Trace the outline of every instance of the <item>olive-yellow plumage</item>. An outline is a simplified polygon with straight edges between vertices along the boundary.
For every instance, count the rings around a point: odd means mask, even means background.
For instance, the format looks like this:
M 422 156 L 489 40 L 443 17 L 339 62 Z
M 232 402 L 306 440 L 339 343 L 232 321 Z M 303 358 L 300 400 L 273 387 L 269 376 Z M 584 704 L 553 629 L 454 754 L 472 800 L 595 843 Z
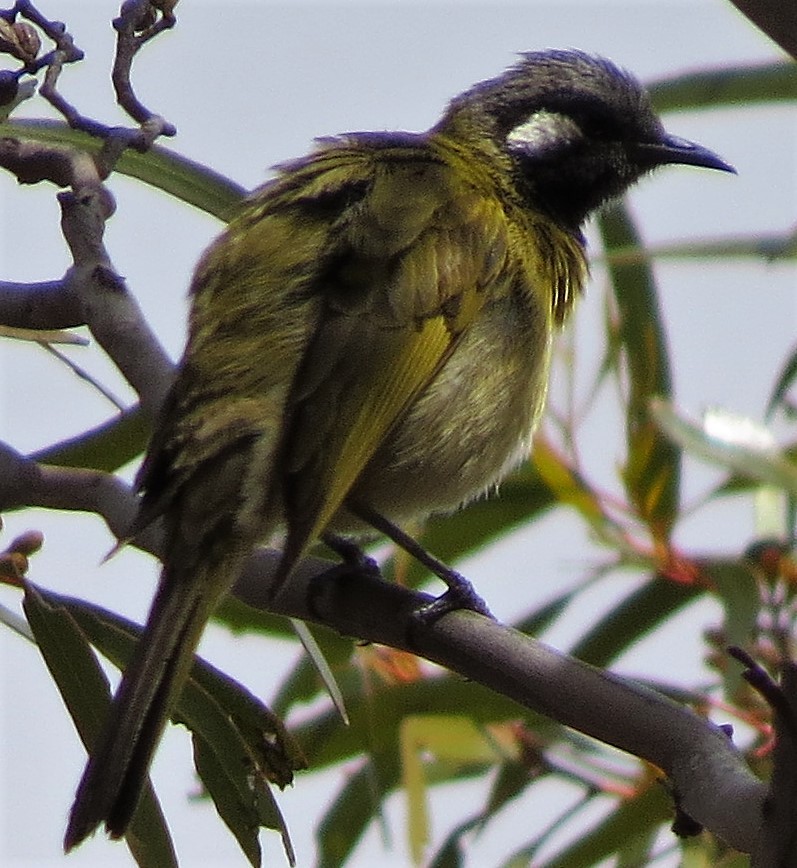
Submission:
M 658 165 L 675 162 L 728 169 L 712 152 L 666 134 L 639 84 L 609 63 L 571 50 L 530 53 L 499 78 L 480 84 L 453 100 L 441 122 L 427 134 L 354 134 L 321 142 L 316 153 L 280 168 L 277 178 L 257 191 L 204 255 L 194 276 L 189 341 L 141 471 L 142 507 L 134 532 L 161 515 L 167 528 L 163 575 L 144 635 L 117 692 L 103 738 L 92 752 L 75 800 L 65 843 L 70 849 L 103 822 L 114 837 L 124 832 L 135 808 L 154 751 L 186 676 L 203 627 L 256 543 L 284 532 L 284 555 L 274 586 L 289 580 L 291 569 L 321 534 L 363 532 L 362 516 L 375 513 L 394 524 L 458 506 L 492 488 L 526 456 L 545 401 L 551 339 L 581 290 L 587 273 L 581 225 L 591 211 Z

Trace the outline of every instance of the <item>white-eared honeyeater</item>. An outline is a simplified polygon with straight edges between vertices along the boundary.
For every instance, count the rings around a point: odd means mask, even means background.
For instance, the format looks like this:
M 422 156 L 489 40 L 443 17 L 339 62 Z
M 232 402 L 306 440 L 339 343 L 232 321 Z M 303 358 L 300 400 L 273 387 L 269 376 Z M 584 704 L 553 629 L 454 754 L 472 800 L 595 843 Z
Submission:
M 185 678 L 206 621 L 235 580 L 255 544 L 284 532 L 284 550 L 274 589 L 320 535 L 356 532 L 379 517 L 395 523 L 455 508 L 492 488 L 525 457 L 544 404 L 552 335 L 566 319 L 587 277 L 582 225 L 590 213 L 656 167 L 674 162 L 730 171 L 718 156 L 698 145 L 667 134 L 638 81 L 605 60 L 571 50 L 526 53 L 514 67 L 454 98 L 439 123 L 426 133 L 360 133 L 322 140 L 311 155 L 280 167 L 276 178 L 257 190 L 200 261 L 193 280 L 189 339 L 138 479 L 143 495 L 137 530 L 161 515 L 165 526 L 164 570 L 145 630 L 113 701 L 111 712 L 80 782 L 64 844 L 72 848 L 103 822 L 112 837 L 124 833 L 137 804 L 152 756 Z

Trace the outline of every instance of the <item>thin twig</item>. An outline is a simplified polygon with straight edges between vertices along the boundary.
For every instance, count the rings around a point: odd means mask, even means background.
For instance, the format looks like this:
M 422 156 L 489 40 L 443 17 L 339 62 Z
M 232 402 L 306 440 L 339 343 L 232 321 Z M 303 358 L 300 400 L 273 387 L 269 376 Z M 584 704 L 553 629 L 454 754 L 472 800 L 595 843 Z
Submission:
M 160 122 L 159 134 L 170 136 L 176 135 L 176 128 L 145 107 L 135 94 L 130 77 L 133 60 L 144 45 L 159 34 L 175 25 L 176 19 L 173 13 L 160 13 L 149 0 L 129 0 L 123 4 L 119 16 L 112 22 L 117 34 L 117 46 L 112 75 L 112 80 L 119 105 L 133 119 L 143 127 L 148 124 L 152 127 L 153 119 Z
M 87 371 L 47 341 L 42 340 L 38 342 L 42 348 L 64 364 L 79 378 L 90 384 L 94 388 L 114 406 L 119 410 L 123 412 L 127 409 L 126 405 Z
M 60 330 L 17 328 L 0 324 L 0 337 L 46 344 L 63 344 L 77 346 L 86 346 L 90 343 L 88 339 L 68 331 Z

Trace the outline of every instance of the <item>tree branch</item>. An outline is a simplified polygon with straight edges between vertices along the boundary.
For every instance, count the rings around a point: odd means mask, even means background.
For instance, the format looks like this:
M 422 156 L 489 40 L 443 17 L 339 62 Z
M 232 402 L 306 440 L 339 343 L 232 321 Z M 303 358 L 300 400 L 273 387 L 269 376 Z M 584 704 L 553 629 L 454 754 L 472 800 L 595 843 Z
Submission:
M 75 265 L 66 276 L 80 300 L 85 320 L 95 338 L 139 396 L 143 410 L 154 419 L 173 379 L 173 364 L 145 320 L 135 299 L 127 289 L 123 279 L 115 272 L 102 242 L 105 221 L 103 195 L 96 187 L 81 191 L 60 193 L 58 198 L 62 209 L 62 230 L 71 248 Z
M 751 772 L 722 729 L 664 696 L 629 680 L 589 666 L 519 632 L 470 611 L 452 612 L 430 625 L 420 624 L 414 614 L 432 598 L 315 557 L 304 560 L 275 600 L 270 600 L 269 588 L 275 574 L 280 553 L 262 548 L 251 557 L 232 594 L 249 606 L 324 625 L 341 634 L 409 651 L 511 698 L 524 706 L 661 767 L 671 783 L 681 809 L 736 849 L 750 853 L 761 825 L 765 787 Z M 4 446 L 0 450 L 0 476 L 4 481 L 0 511 L 24 505 L 97 512 L 117 537 L 122 539 L 137 509 L 137 498 L 126 485 L 111 475 L 96 471 L 41 466 Z M 135 546 L 158 556 L 162 550 L 161 530 L 155 526 L 133 542 Z
M 66 329 L 86 325 L 79 298 L 69 281 L 59 280 L 36 283 L 0 282 L 0 323 L 16 328 L 31 329 Z
M 780 0 L 731 0 L 732 4 L 738 9 L 785 51 L 797 61 L 797 4 Z
M 41 464 L 22 455 L 6 444 L 0 443 L 0 512 L 27 507 L 37 507 L 94 513 L 103 518 L 111 531 L 118 539 L 123 538 L 138 508 L 138 499 L 126 484 L 113 475 L 90 469 L 58 467 Z M 136 542 L 139 548 L 157 553 L 161 549 L 152 535 Z
M 681 809 L 734 848 L 750 853 L 761 825 L 765 786 L 754 776 L 723 730 L 656 691 L 583 663 L 509 627 L 472 612 L 456 611 L 429 625 L 420 625 L 414 615 L 431 597 L 339 567 L 321 571 L 318 563 L 305 562 L 273 603 L 267 603 L 269 576 L 274 566 L 274 552 L 254 557 L 233 592 L 236 598 L 256 607 L 323 624 L 339 633 L 413 652 L 576 730 L 653 763 L 666 773 Z

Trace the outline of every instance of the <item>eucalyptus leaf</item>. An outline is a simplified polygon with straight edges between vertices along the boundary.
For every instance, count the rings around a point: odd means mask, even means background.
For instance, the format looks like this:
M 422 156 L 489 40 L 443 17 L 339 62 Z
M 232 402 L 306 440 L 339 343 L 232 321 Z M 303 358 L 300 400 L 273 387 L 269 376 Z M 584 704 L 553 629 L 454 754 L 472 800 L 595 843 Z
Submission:
M 702 423 L 695 422 L 667 401 L 655 400 L 651 402 L 651 413 L 661 431 L 672 441 L 691 454 L 753 480 L 778 487 L 792 495 L 797 495 L 797 464 L 763 437 L 753 435 L 753 430 L 746 420 L 730 420 L 721 430 L 711 423 L 711 417 L 707 417 Z

